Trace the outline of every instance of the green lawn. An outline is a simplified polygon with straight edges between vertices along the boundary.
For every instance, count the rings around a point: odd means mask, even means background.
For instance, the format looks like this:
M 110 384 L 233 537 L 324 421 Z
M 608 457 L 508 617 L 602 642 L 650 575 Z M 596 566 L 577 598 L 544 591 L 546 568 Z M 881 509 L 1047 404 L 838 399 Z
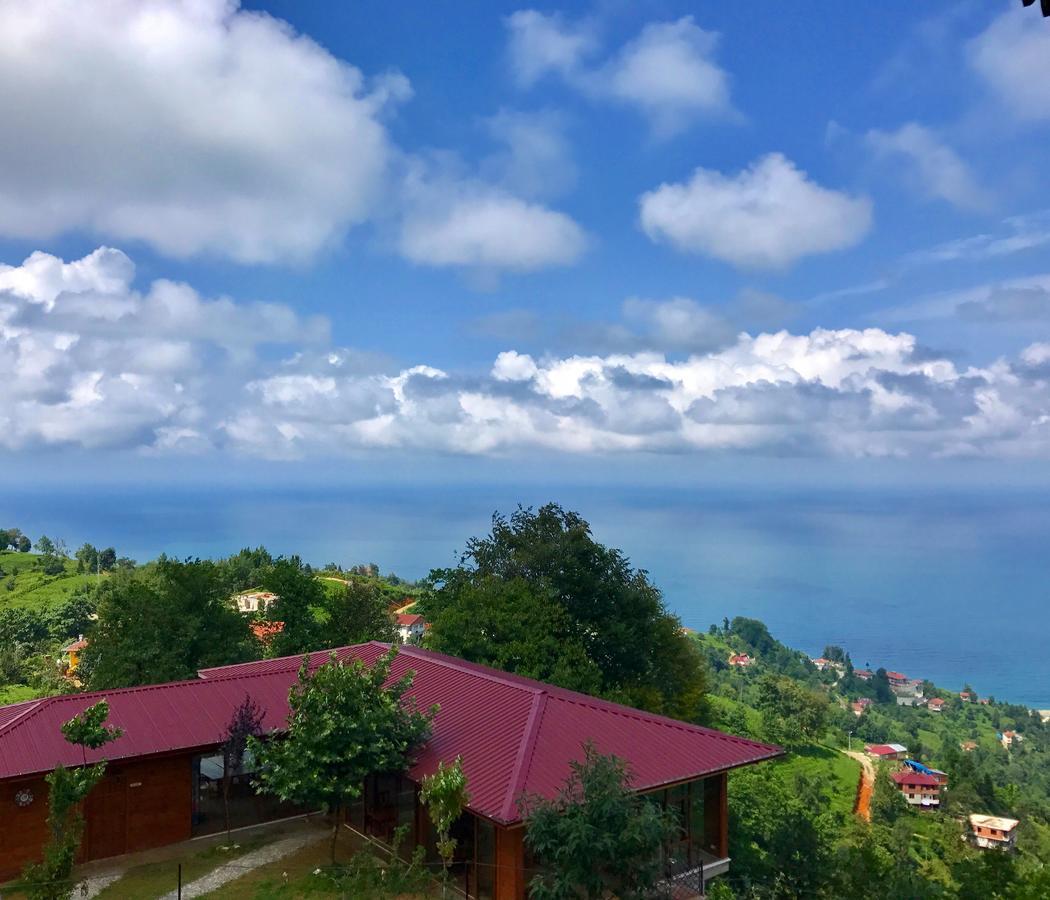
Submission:
M 782 777 L 790 778 L 800 773 L 818 780 L 828 791 L 831 810 L 849 814 L 852 810 L 855 799 L 860 772 L 860 764 L 851 758 L 840 752 L 824 746 L 812 745 L 796 753 L 792 753 L 782 762 L 776 764 L 776 770 Z
M 26 700 L 33 699 L 40 695 L 37 690 L 27 685 L 19 684 L 8 684 L 4 685 L 0 685 L 0 706 L 17 703 Z

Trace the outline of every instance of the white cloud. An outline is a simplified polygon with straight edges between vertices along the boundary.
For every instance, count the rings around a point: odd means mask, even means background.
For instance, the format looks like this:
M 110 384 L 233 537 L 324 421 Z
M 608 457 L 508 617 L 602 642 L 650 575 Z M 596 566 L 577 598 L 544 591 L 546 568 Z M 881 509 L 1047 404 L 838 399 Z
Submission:
M 523 272 L 572 263 L 584 252 L 587 243 L 585 233 L 569 216 L 538 203 L 526 201 L 493 184 L 467 178 L 459 178 L 422 168 L 411 181 L 406 192 L 406 208 L 400 227 L 398 249 L 407 260 L 425 265 L 462 267 L 483 271 L 509 270 Z
M 571 25 L 559 14 L 544 14 L 535 10 L 520 10 L 507 17 L 506 24 L 510 33 L 509 50 L 512 68 L 516 80 L 523 86 L 530 86 L 550 72 L 567 77 L 576 70 L 584 57 L 597 47 L 596 37 L 588 25 Z
M 568 141 L 565 136 L 563 118 L 554 112 L 525 113 L 519 111 L 501 110 L 498 114 L 488 119 L 485 124 L 490 135 L 504 145 L 503 149 L 485 158 L 480 165 L 480 177 L 513 193 L 528 198 L 548 198 L 562 193 L 575 183 L 577 172 Z
M 588 58 L 595 55 L 600 43 L 592 23 L 572 23 L 559 14 L 544 14 L 534 10 L 523 10 L 507 18 L 511 67 L 519 84 L 527 88 L 549 73 L 561 77 L 570 87 L 593 99 L 618 102 L 635 108 L 648 119 L 657 137 L 673 136 L 701 117 L 735 117 L 730 98 L 728 74 L 714 60 L 719 35 L 698 27 L 691 15 L 672 22 L 650 23 L 633 39 L 603 61 L 589 64 Z
M 369 86 L 361 72 L 280 21 L 260 13 L 242 11 L 230 0 L 120 0 L 91 4 L 67 0 L 42 0 L 34 3 L 0 3 L 0 117 L 6 137 L 0 144 L 0 235 L 39 239 L 75 229 L 117 240 L 140 240 L 171 256 L 217 255 L 248 263 L 304 259 L 338 239 L 346 229 L 368 218 L 379 195 L 391 150 L 381 117 L 385 107 L 409 94 L 407 79 L 391 73 Z
M 718 346 L 676 360 L 657 350 L 538 358 L 512 349 L 499 354 L 489 372 L 462 375 L 421 364 L 385 371 L 346 349 L 331 349 L 324 320 L 303 320 L 286 308 L 203 298 L 187 285 L 158 280 L 141 293 L 133 288 L 133 265 L 120 251 L 104 249 L 68 265 L 42 254 L 0 272 L 0 443 L 9 452 L 53 444 L 135 449 L 165 455 L 210 450 L 275 458 L 340 457 L 394 449 L 424 453 L 519 454 L 538 450 L 590 454 L 649 451 L 695 454 L 723 450 L 819 456 L 971 455 L 1050 458 L 1050 353 L 1045 344 L 1033 344 L 1016 360 L 965 369 L 918 346 L 915 336 L 873 328 L 737 334 Z M 679 297 L 668 302 L 634 301 L 625 313 L 642 328 L 667 335 L 700 327 L 693 344 L 705 341 L 703 308 Z
M 1036 121 L 1050 119 L 1050 79 L 1046 74 L 1047 61 L 1050 57 L 1050 31 L 1035 20 L 1017 10 L 1012 10 L 1001 15 L 981 34 L 968 44 L 968 56 L 970 64 L 985 81 L 997 98 L 1020 119 Z
M 980 186 L 969 165 L 933 131 L 912 121 L 891 132 L 872 130 L 867 133 L 865 141 L 878 157 L 895 165 L 904 162 L 906 176 L 918 191 L 930 197 L 942 199 L 959 208 L 980 210 L 988 208 L 992 201 L 990 194 Z
M 823 187 L 813 182 L 789 160 L 777 152 L 764 157 L 733 177 L 713 170 L 697 168 L 688 182 L 662 185 L 640 197 L 640 224 L 653 241 L 666 241 L 679 250 L 712 256 L 740 267 L 782 268 L 805 256 L 846 248 L 857 244 L 869 230 L 872 218 L 870 200 Z

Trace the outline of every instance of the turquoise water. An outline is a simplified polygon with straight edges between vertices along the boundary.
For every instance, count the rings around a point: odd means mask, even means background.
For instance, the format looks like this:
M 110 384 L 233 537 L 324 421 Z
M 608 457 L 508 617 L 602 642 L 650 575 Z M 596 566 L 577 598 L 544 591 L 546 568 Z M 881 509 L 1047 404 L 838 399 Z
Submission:
M 86 540 L 144 560 L 163 552 L 177 556 L 213 556 L 260 543 L 279 553 L 298 552 L 314 564 L 369 562 L 414 579 L 432 567 L 453 564 L 467 537 L 485 531 L 492 510 L 556 499 L 587 517 L 601 541 L 622 548 L 660 587 L 685 624 L 702 629 L 728 615 L 761 617 L 784 642 L 815 654 L 828 642 L 846 646 L 857 664 L 883 665 L 954 688 L 968 682 L 980 693 L 1050 709 L 1050 492 L 1009 489 L 990 491 L 783 491 L 640 488 L 617 486 L 396 486 L 339 489 L 225 490 L 141 488 L 28 491 L 5 489 L 0 497 L 0 523 L 20 526 L 33 537 L 45 532 L 75 546 Z

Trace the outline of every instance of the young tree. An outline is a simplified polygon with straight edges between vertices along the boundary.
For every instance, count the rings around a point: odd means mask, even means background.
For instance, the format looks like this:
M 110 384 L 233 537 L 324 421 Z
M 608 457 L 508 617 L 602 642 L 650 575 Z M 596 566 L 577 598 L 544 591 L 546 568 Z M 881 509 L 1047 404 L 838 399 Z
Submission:
M 889 776 L 885 766 L 879 766 L 877 770 L 870 803 L 871 816 L 873 821 L 887 825 L 891 825 L 908 812 L 908 804 Z
M 97 549 L 89 543 L 84 543 L 76 552 L 74 557 L 77 561 L 77 571 L 94 574 L 98 568 L 99 557 Z
M 56 550 L 54 542 L 47 535 L 43 535 L 36 541 L 37 552 L 42 555 L 54 555 Z
M 757 683 L 758 699 L 757 705 L 762 715 L 763 729 L 768 739 L 787 746 L 797 746 L 820 738 L 826 728 L 828 709 L 828 700 L 824 695 L 808 689 L 792 678 L 774 675 L 765 675 Z
M 30 552 L 32 545 L 30 539 L 24 535 L 19 535 L 17 539 L 16 550 L 21 553 L 26 553 Z
M 673 812 L 629 791 L 629 772 L 621 759 L 598 753 L 592 744 L 584 745 L 584 759 L 571 762 L 571 773 L 555 799 L 526 798 L 522 805 L 526 814 L 526 843 L 545 869 L 530 881 L 529 894 L 535 900 L 569 900 L 614 896 L 627 900 L 644 897 L 662 877 L 660 849 L 673 838 L 679 825 Z
M 98 588 L 98 621 L 89 632 L 89 644 L 83 659 L 92 689 L 103 689 L 192 678 L 200 668 L 245 661 L 258 656 L 258 643 L 251 634 L 247 621 L 231 605 L 228 583 L 221 570 L 209 561 L 177 562 L 163 557 L 151 566 L 130 572 L 120 572 L 102 581 Z
M 106 761 L 102 760 L 91 766 L 86 765 L 86 749 L 97 749 L 121 736 L 121 729 L 105 725 L 109 712 L 108 703 L 104 699 L 91 706 L 60 727 L 67 742 L 81 747 L 84 765 L 69 770 L 60 764 L 45 779 L 49 786 L 48 839 L 42 862 L 26 866 L 22 876 L 30 887 L 29 894 L 31 900 L 63 900 L 70 895 L 72 886 L 69 880 L 84 832 L 85 820 L 80 807 L 105 774 Z
M 223 795 L 225 824 L 229 842 L 231 829 L 229 803 L 229 797 L 234 773 L 242 768 L 250 738 L 257 738 L 262 736 L 263 711 L 250 695 L 246 694 L 244 700 L 235 710 L 228 724 L 223 745 Z
M 396 656 L 396 647 L 369 667 L 357 659 L 343 664 L 334 658 L 310 674 L 305 661 L 289 697 L 290 713 L 285 731 L 265 741 L 249 737 L 248 746 L 260 764 L 258 790 L 306 807 L 322 808 L 333 817 L 331 860 L 335 863 L 340 813 L 346 805 L 361 795 L 367 776 L 406 770 L 412 753 L 428 736 L 436 706 L 424 714 L 405 694 L 411 687 L 414 673 L 410 672 L 388 686 L 391 665 Z
M 443 896 L 446 892 L 449 872 L 457 843 L 450 833 L 452 827 L 462 814 L 469 800 L 466 777 L 462 769 L 462 760 L 458 755 L 451 765 L 446 768 L 440 761 L 436 773 L 423 778 L 420 795 L 421 802 L 427 806 L 429 816 L 437 833 L 437 849 L 443 864 Z
M 376 581 L 352 579 L 344 588 L 326 599 L 325 606 L 327 616 L 324 641 L 325 646 L 342 646 L 375 640 L 392 643 L 398 637 L 395 622 L 388 608 L 388 602 Z
M 487 581 L 506 586 L 516 583 L 516 592 L 526 591 L 537 604 L 553 604 L 565 617 L 564 635 L 581 646 L 585 656 L 600 671 L 600 694 L 680 718 L 693 719 L 699 717 L 697 698 L 704 696 L 705 672 L 699 651 L 681 631 L 681 624 L 664 606 L 662 596 L 643 570 L 633 569 L 624 555 L 595 541 L 584 518 L 551 502 L 537 510 L 520 508 L 508 519 L 496 513 L 489 536 L 470 540 L 458 567 L 430 572 L 430 592 L 423 603 L 432 627 L 430 641 L 437 650 L 456 644 L 455 631 L 465 619 L 457 611 L 471 605 L 479 618 L 474 630 L 505 632 L 516 624 L 497 621 L 496 616 L 506 616 L 506 609 L 490 615 L 477 602 L 477 590 L 488 590 Z M 538 646 L 522 643 L 519 667 L 541 666 L 550 649 L 541 641 Z M 516 618 L 526 604 L 518 604 Z

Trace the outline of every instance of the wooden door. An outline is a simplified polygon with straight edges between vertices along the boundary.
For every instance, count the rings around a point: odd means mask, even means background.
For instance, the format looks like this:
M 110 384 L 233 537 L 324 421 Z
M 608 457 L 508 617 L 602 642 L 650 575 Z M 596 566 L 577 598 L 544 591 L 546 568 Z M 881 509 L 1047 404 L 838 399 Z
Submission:
M 91 860 L 127 853 L 127 785 L 125 776 L 120 773 L 108 773 L 101 782 L 96 786 L 87 799 L 86 817 L 87 821 L 84 859 Z

